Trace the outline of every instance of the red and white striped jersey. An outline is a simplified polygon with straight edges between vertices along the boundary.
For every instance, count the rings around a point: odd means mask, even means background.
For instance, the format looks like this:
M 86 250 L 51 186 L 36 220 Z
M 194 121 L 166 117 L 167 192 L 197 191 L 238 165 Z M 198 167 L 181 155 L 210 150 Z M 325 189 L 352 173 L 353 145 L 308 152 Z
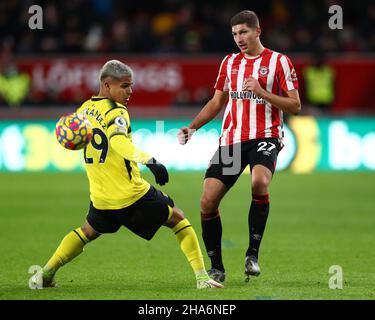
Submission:
M 294 89 L 298 89 L 298 82 L 294 68 L 290 60 L 287 56 L 269 49 L 265 48 L 259 56 L 255 58 L 247 58 L 243 53 L 231 54 L 227 55 L 222 61 L 215 86 L 215 89 L 222 91 L 229 91 L 229 98 L 224 115 L 221 134 L 219 141 L 220 146 L 247 141 L 252 139 L 272 137 L 273 138 L 283 138 L 283 115 L 282 111 L 263 99 L 248 91 L 242 91 L 242 87 L 245 80 L 251 76 L 257 79 L 262 87 L 269 92 L 280 96 L 282 91 L 286 92 Z

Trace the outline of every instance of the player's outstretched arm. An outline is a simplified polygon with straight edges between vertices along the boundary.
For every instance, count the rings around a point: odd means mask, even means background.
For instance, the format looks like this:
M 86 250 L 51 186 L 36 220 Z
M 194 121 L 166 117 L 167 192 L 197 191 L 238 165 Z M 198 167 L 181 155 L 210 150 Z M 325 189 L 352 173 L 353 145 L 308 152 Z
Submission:
M 110 143 L 112 148 L 121 156 L 125 159 L 139 163 L 145 164 L 153 157 L 147 153 L 137 148 L 131 141 L 131 140 L 124 135 L 115 135 L 111 137 L 110 138 Z
M 185 145 L 191 137 L 194 132 L 210 121 L 217 116 L 224 106 L 228 98 L 228 92 L 225 91 L 215 90 L 214 96 L 213 96 L 194 119 L 188 127 L 182 127 L 179 131 L 177 135 L 180 144 Z
M 130 139 L 123 135 L 116 135 L 112 137 L 111 136 L 110 141 L 111 145 L 114 150 L 125 159 L 146 165 L 151 171 L 154 174 L 156 183 L 160 185 L 164 185 L 169 181 L 169 177 L 168 172 L 164 165 L 163 165 L 150 155 L 134 146 Z

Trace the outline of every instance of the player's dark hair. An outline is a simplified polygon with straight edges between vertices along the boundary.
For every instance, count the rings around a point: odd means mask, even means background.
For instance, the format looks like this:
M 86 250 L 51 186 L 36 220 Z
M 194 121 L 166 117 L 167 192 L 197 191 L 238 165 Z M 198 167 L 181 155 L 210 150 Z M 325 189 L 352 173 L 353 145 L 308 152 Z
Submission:
M 255 12 L 249 10 L 245 10 L 236 14 L 231 18 L 230 23 L 232 27 L 239 24 L 245 24 L 250 28 L 254 29 L 259 26 L 259 20 Z

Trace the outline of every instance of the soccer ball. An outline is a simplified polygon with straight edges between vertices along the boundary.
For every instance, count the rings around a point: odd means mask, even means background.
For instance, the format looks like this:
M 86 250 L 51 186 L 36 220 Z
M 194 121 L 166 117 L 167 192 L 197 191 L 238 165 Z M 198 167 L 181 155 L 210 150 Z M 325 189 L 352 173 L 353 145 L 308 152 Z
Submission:
M 56 125 L 55 131 L 56 137 L 59 143 L 65 148 L 71 150 L 78 150 L 84 148 L 91 140 L 93 136 L 93 129 L 91 124 L 87 118 L 84 115 L 76 113 L 71 113 L 61 117 Z

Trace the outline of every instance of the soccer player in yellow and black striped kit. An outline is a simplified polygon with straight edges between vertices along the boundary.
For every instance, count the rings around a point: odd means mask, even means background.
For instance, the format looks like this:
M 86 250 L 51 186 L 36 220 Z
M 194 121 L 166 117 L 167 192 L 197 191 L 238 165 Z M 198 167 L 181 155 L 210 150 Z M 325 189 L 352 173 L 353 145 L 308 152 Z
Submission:
M 42 270 L 33 277 L 33 282 L 44 287 L 55 286 L 55 275 L 57 270 L 65 264 L 83 252 L 84 246 L 98 237 L 102 234 L 116 232 L 120 227 L 124 226 L 142 238 L 150 240 L 162 225 L 166 226 L 172 229 L 182 250 L 189 262 L 195 274 L 197 282 L 197 288 L 222 288 L 223 286 L 210 278 L 205 269 L 203 258 L 197 237 L 193 228 L 180 209 L 175 206 L 171 198 L 155 188 L 141 177 L 137 162 L 146 165 L 155 176 L 156 183 L 163 185 L 169 181 L 167 169 L 150 155 L 144 152 L 133 145 L 131 135 L 131 124 L 126 105 L 132 92 L 133 72 L 128 66 L 118 60 L 109 60 L 102 68 L 100 72 L 100 90 L 99 94 L 84 102 L 77 112 L 86 115 L 93 127 L 93 138 L 84 151 L 85 164 L 90 186 L 90 206 L 86 221 L 83 226 L 74 230 L 66 235 L 55 252 Z

